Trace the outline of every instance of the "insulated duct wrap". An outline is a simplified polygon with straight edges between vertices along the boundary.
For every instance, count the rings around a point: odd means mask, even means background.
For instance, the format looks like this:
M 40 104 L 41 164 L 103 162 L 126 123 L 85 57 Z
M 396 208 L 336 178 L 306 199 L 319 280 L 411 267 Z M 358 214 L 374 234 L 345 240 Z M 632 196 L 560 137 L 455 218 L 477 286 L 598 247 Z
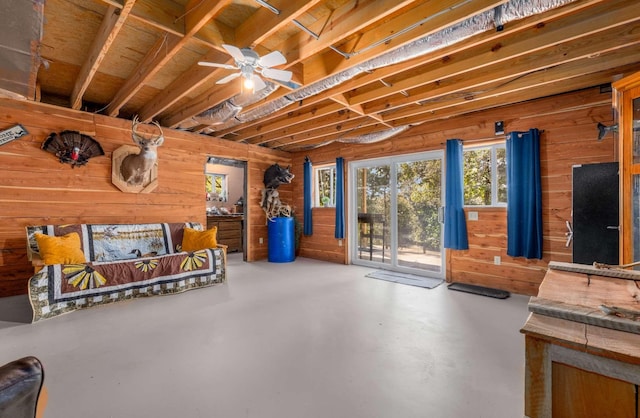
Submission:
M 0 28 L 0 92 L 16 98 L 32 98 L 35 92 L 35 78 L 40 62 L 38 51 L 43 31 L 43 16 L 44 0 L 0 0 L 0 9 L 5 17 Z
M 244 107 L 257 102 L 267 97 L 279 88 L 279 85 L 265 80 L 266 87 L 258 91 L 251 94 L 243 93 L 234 96 L 230 99 L 211 108 L 181 123 L 178 129 L 190 129 L 196 126 L 202 125 L 217 126 L 235 117 Z
M 329 77 L 296 90 L 287 95 L 245 113 L 241 113 L 217 128 L 219 130 L 228 129 L 245 122 L 250 122 L 269 115 L 278 111 L 295 102 L 299 102 L 352 79 L 363 72 L 369 72 L 383 67 L 401 63 L 458 43 L 475 35 L 489 30 L 493 30 L 502 25 L 572 3 L 577 0 L 511 0 L 493 10 L 486 11 L 435 33 L 431 34 Z M 357 55 L 357 51 L 351 55 Z
M 355 137 L 351 137 L 341 138 L 337 140 L 338 142 L 354 144 L 366 144 L 378 142 L 388 139 L 394 136 L 407 130 L 411 125 L 405 125 L 403 126 L 397 127 L 385 130 L 362 135 Z

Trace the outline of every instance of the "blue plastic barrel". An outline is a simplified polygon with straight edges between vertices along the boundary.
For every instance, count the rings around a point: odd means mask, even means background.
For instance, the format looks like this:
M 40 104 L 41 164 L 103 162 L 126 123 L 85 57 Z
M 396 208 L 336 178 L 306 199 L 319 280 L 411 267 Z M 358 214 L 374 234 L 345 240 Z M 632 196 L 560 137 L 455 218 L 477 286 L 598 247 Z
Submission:
M 294 218 L 290 217 L 278 217 L 268 221 L 268 261 L 278 263 L 291 262 L 295 260 Z

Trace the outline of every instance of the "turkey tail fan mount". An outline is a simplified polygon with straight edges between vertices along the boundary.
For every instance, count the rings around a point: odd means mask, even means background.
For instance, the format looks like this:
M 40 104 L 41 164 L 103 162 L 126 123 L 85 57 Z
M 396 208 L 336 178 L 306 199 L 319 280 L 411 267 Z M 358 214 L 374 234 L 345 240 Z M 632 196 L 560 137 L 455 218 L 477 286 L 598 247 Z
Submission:
M 80 133 L 76 131 L 69 131 L 65 130 L 58 134 L 54 132 L 49 135 L 42 144 L 42 149 L 55 155 L 61 163 L 69 163 L 72 167 L 85 165 L 91 157 L 104 155 L 104 151 L 99 143 L 91 137 Z
M 216 63 L 205 61 L 199 61 L 198 65 L 221 68 L 238 71 L 227 76 L 217 81 L 216 84 L 224 84 L 242 76 L 244 88 L 252 88 L 254 92 L 265 88 L 266 84 L 258 74 L 266 78 L 286 83 L 292 80 L 292 72 L 287 70 L 282 70 L 271 68 L 271 67 L 285 64 L 287 61 L 284 55 L 278 51 L 273 51 L 261 57 L 256 52 L 249 48 L 243 48 L 241 49 L 231 45 L 223 44 L 224 48 L 235 61 L 235 65 Z

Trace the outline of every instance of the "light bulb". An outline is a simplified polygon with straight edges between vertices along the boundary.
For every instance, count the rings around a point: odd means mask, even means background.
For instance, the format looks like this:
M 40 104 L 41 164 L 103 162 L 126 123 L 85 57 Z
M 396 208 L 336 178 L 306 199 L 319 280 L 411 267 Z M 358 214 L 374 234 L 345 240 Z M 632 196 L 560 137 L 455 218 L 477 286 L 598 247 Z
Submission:
M 250 90 L 252 90 L 254 87 L 254 83 L 251 77 L 247 77 L 249 78 L 244 78 L 243 84 L 245 89 Z

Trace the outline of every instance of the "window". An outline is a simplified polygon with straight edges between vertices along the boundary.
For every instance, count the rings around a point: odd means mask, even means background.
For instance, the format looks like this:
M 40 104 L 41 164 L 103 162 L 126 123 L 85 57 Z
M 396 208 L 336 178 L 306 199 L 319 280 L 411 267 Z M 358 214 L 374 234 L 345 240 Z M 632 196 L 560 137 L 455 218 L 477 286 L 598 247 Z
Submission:
M 505 206 L 507 202 L 506 171 L 506 148 L 504 143 L 486 146 L 464 148 L 464 204 L 471 206 Z
M 322 166 L 314 168 L 315 190 L 315 200 L 314 207 L 335 207 L 336 170 L 335 165 L 331 165 L 327 166 Z
M 227 175 L 225 174 L 206 173 L 206 186 L 207 200 L 214 201 L 227 202 Z

